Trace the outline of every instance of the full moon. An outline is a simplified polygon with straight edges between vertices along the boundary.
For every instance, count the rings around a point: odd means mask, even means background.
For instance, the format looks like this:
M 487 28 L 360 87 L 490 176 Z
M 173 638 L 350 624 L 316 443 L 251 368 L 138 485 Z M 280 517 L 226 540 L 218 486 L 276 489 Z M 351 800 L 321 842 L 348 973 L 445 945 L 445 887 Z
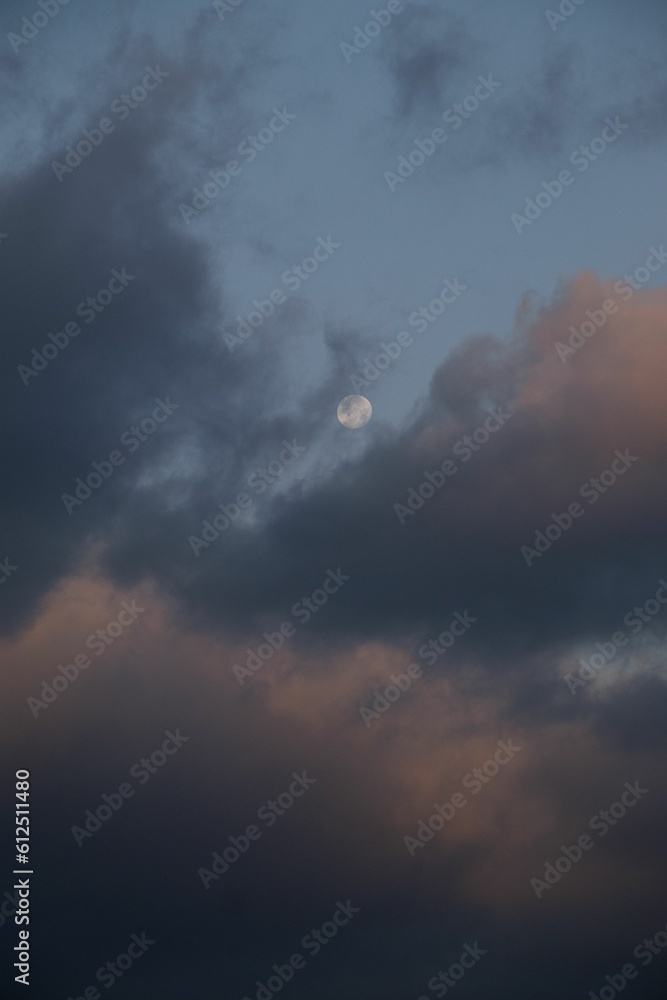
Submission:
M 357 429 L 362 427 L 367 424 L 372 415 L 372 406 L 368 399 L 360 395 L 349 395 L 342 400 L 338 405 L 337 414 L 339 420 L 342 425 L 350 429 Z

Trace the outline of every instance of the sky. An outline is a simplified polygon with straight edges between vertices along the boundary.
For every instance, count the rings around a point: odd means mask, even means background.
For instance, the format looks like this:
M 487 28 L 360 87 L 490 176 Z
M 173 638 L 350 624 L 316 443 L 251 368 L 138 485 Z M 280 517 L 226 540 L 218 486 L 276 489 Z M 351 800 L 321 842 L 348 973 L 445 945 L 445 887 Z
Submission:
M 416 0 L 269 3 L 265 0 L 127 0 L 123 3 L 5 0 L 0 13 L 0 279 L 3 325 L 0 539 L 1 758 L 7 798 L 0 911 L 7 996 L 146 998 L 386 1000 L 493 995 L 502 1000 L 663 996 L 667 942 L 664 878 L 667 549 L 665 538 L 667 255 L 664 244 L 667 9 L 656 0 L 459 2 Z M 29 868 L 16 859 L 14 784 L 29 771 Z M 338 422 L 337 404 L 352 393 L 370 401 L 373 417 L 356 430 Z M 29 986 L 14 965 L 17 941 L 29 942 Z M 29 872 L 29 910 L 18 900 L 14 865 Z

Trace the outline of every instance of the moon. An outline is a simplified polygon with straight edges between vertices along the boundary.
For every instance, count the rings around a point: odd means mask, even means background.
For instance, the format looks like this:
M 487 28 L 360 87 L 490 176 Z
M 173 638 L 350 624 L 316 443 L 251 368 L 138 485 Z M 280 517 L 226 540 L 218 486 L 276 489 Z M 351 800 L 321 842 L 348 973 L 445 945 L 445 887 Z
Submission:
M 338 419 L 342 425 L 350 429 L 357 429 L 366 425 L 372 416 L 372 407 L 370 401 L 362 395 L 349 395 L 342 400 L 338 406 L 337 413 Z

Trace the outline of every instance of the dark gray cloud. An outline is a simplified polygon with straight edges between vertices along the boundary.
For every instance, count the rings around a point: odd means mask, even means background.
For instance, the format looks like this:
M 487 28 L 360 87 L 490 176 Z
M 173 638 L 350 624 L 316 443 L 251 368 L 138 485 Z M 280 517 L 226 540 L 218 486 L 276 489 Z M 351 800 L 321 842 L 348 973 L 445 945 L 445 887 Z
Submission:
M 450 610 L 468 608 L 481 619 L 471 642 L 494 648 L 501 633 L 507 663 L 519 653 L 568 640 L 590 641 L 610 630 L 638 603 L 652 597 L 667 561 L 658 526 L 664 486 L 659 464 L 667 446 L 659 401 L 644 391 L 644 402 L 619 402 L 610 427 L 600 426 L 600 415 L 614 398 L 628 396 L 615 360 L 617 350 L 635 359 L 639 344 L 652 355 L 652 372 L 660 371 L 664 358 L 652 319 L 629 340 L 633 305 L 619 318 L 613 336 L 588 345 L 565 366 L 556 353 L 557 338 L 599 301 L 605 287 L 583 276 L 531 321 L 509 346 L 485 337 L 467 341 L 434 376 L 430 394 L 416 420 L 397 437 L 380 432 L 360 456 L 339 463 L 334 474 L 315 472 L 263 510 L 260 522 L 250 525 L 240 518 L 194 557 L 187 536 L 202 536 L 203 521 L 218 513 L 210 489 L 176 516 L 166 514 L 157 499 L 150 512 L 132 511 L 107 540 L 108 566 L 126 584 L 156 570 L 166 588 L 222 627 L 247 631 L 260 622 L 287 620 L 293 604 L 319 586 L 327 570 L 340 567 L 351 579 L 301 634 L 304 640 L 318 632 L 341 641 L 432 631 Z M 544 555 L 531 557 L 530 567 L 520 551 L 576 500 L 584 514 Z M 414 513 L 406 506 L 427 476 L 449 458 L 459 471 Z M 581 495 L 581 489 L 627 450 L 631 462 L 612 490 Z M 498 407 L 512 416 L 475 452 L 462 443 Z M 296 423 L 282 422 L 269 433 L 303 436 Z M 638 293 L 632 305 L 648 295 L 657 319 L 665 304 L 652 293 Z M 598 387 L 579 394 L 595 364 Z M 236 489 L 221 499 L 234 500 Z
M 137 488 L 140 478 L 162 479 L 161 491 L 183 491 L 183 480 L 192 462 L 213 470 L 204 456 L 213 437 L 220 464 L 230 461 L 252 392 L 260 392 L 269 375 L 252 365 L 253 346 L 233 360 L 221 338 L 226 306 L 214 292 L 209 252 L 183 225 L 178 210 L 179 199 L 193 198 L 188 176 L 169 177 L 169 146 L 188 142 L 190 129 L 173 126 L 203 99 L 215 101 L 224 93 L 235 95 L 222 112 L 223 134 L 234 136 L 249 115 L 236 91 L 247 72 L 240 73 L 231 50 L 228 64 L 206 66 L 200 30 L 191 32 L 185 55 L 166 61 L 147 45 L 124 52 L 123 88 L 108 83 L 105 98 L 88 101 L 85 117 L 77 114 L 100 144 L 78 166 L 68 167 L 66 148 L 85 140 L 81 130 L 54 123 L 50 150 L 19 176 L 6 176 L 0 187 L 3 224 L 8 235 L 2 257 L 6 334 L 2 386 L 3 420 L 10 432 L 2 438 L 3 463 L 14 470 L 11 488 L 4 493 L 3 536 L 12 540 L 7 553 L 19 567 L 1 613 L 6 627 L 17 627 L 29 616 L 46 590 L 74 565 L 95 524 L 108 530 L 147 500 L 156 487 Z M 73 492 L 76 483 L 119 446 L 127 461 L 92 499 L 68 514 L 60 495 Z M 153 411 L 156 399 L 169 397 L 179 409 L 136 455 L 120 445 L 121 436 Z M 165 78 L 142 104 L 113 113 L 114 100 L 142 81 L 148 66 L 161 68 Z M 89 308 L 84 302 L 111 282 L 115 291 L 111 304 Z M 233 148 L 228 138 L 216 141 L 214 166 L 231 158 Z M 97 123 L 108 116 L 115 130 L 103 137 Z M 67 340 L 66 324 L 77 323 L 80 333 Z M 68 168 L 56 177 L 53 160 Z M 171 468 L 167 484 L 157 469 Z

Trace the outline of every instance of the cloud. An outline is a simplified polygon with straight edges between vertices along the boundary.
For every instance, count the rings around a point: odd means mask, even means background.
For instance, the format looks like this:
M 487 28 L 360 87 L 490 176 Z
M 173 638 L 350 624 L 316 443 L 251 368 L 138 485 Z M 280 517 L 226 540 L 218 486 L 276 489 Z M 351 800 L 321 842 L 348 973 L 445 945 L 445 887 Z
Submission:
M 573 124 L 580 116 L 582 107 L 587 106 L 582 94 L 585 86 L 578 73 L 579 54 L 572 45 L 559 45 L 555 51 L 550 48 L 545 52 L 537 69 L 521 84 L 499 98 L 497 110 L 485 131 L 486 156 L 489 162 L 497 162 L 509 156 L 526 156 L 542 158 L 557 156 L 567 151 L 566 144 L 573 131 Z
M 619 742 L 616 729 L 638 730 L 650 692 L 631 702 L 621 693 L 582 719 L 568 694 L 571 715 L 549 722 L 538 711 L 519 719 L 512 705 L 522 675 L 484 684 L 480 661 L 462 645 L 452 651 L 466 669 L 447 677 L 433 667 L 370 730 L 362 724 L 357 706 L 388 674 L 405 668 L 410 649 L 387 644 L 341 652 L 304 653 L 291 646 L 278 667 L 270 663 L 247 697 L 228 669 L 242 651 L 227 635 L 214 640 L 195 633 L 155 591 L 120 592 L 89 574 L 68 580 L 46 603 L 32 630 L 4 643 L 3 652 L 22 668 L 2 704 L 13 705 L 2 736 L 40 784 L 40 829 L 49 839 L 41 889 L 59 959 L 51 973 L 66 993 L 93 982 L 97 967 L 120 951 L 132 931 L 146 931 L 157 943 L 143 974 L 167 996 L 178 994 L 181 973 L 171 954 L 194 957 L 189 974 L 196 989 L 212 980 L 235 996 L 299 949 L 303 935 L 329 918 L 339 897 L 362 907 L 356 924 L 305 970 L 300 988 L 308 990 L 325 979 L 339 989 L 350 974 L 378 989 L 420 990 L 456 947 L 478 939 L 505 988 L 524 989 L 536 972 L 529 959 L 546 939 L 563 950 L 562 976 L 608 967 L 640 934 L 627 941 L 619 926 L 611 937 L 604 918 L 610 902 L 593 890 L 603 878 L 617 906 L 631 915 L 633 928 L 660 929 L 661 803 L 657 794 L 660 772 L 652 741 Z M 121 600 L 140 599 L 146 613 L 37 719 L 15 705 L 78 649 L 82 638 L 114 617 Z M 617 799 L 625 781 L 639 778 L 651 792 L 544 900 L 536 901 L 528 881 L 588 828 L 591 816 Z M 262 804 L 275 799 L 303 769 L 317 780 L 310 790 L 270 827 L 261 822 L 262 837 L 206 890 L 196 872 L 254 821 Z M 79 848 L 70 829 L 130 777 L 136 793 Z M 411 857 L 403 838 L 458 790 L 468 802 L 448 824 Z M 166 729 L 177 730 L 189 738 L 180 751 L 141 786 L 129 776 L 132 765 L 159 747 Z M 492 758 L 500 739 L 522 749 L 477 791 L 466 775 Z M 401 944 L 411 946 L 412 963 L 398 962 Z M 78 943 L 75 963 L 65 939 L 74 932 Z M 508 926 L 522 928 L 520 949 Z M 547 676 L 556 666 L 545 661 L 538 668 Z M 126 907 L 129 886 L 135 894 L 132 912 Z M 273 915 L 277 899 L 282 917 L 278 929 Z
M 410 6 L 403 13 L 395 31 L 387 33 L 383 54 L 390 72 L 397 116 L 414 118 L 428 113 L 432 114 L 444 107 L 445 96 L 450 95 L 453 82 L 463 79 L 461 70 L 469 70 L 479 49 L 479 44 L 470 31 L 467 19 L 461 15 L 439 5 L 429 4 L 421 6 Z
M 330 641 L 372 639 L 433 631 L 447 614 L 466 608 L 480 619 L 471 643 L 494 643 L 502 633 L 505 656 L 606 632 L 665 572 L 659 524 L 664 491 L 660 469 L 667 441 L 661 386 L 667 361 L 661 332 L 667 309 L 665 290 L 631 291 L 628 285 L 602 281 L 591 271 L 561 285 L 550 304 L 520 306 L 515 334 L 505 343 L 485 335 L 463 343 L 434 375 L 429 396 L 416 419 L 398 435 L 379 434 L 362 455 L 338 464 L 335 476 L 321 472 L 278 497 L 254 523 L 239 521 L 195 560 L 185 545 L 188 533 L 200 531 L 211 506 L 179 512 L 179 531 L 167 532 L 167 519 L 154 510 L 151 516 L 171 559 L 160 582 L 214 622 L 247 633 L 254 627 L 275 627 L 290 616 L 292 605 L 320 585 L 327 570 L 339 568 L 352 579 L 299 633 L 299 642 L 325 634 Z M 122 579 L 139 579 L 159 563 L 140 540 L 148 528 L 135 518 L 118 545 L 107 547 L 109 564 Z M 527 564 L 520 547 L 534 545 L 535 533 L 578 500 L 585 513 L 552 549 Z M 611 297 L 618 308 L 599 331 L 563 362 L 557 348 Z M 421 509 L 404 513 L 410 493 L 449 457 L 458 471 Z M 495 406 L 512 416 L 475 451 L 457 444 L 483 424 Z M 616 451 L 629 454 L 629 468 L 610 492 L 585 485 L 616 461 Z M 613 600 L 604 580 L 614 579 Z
M 3 499 L 2 520 L 5 536 L 13 536 L 6 556 L 19 567 L 3 601 L 2 628 L 14 628 L 26 622 L 50 588 L 80 560 L 89 538 L 103 523 L 110 534 L 155 492 L 181 494 L 188 476 L 207 450 L 206 438 L 214 438 L 220 458 L 233 452 L 238 428 L 248 424 L 238 402 L 260 391 L 268 373 L 253 374 L 252 347 L 232 363 L 220 336 L 229 306 L 213 279 L 210 250 L 184 227 L 178 213 L 179 192 L 188 192 L 190 164 L 180 158 L 181 176 L 170 166 L 169 149 L 188 140 L 189 126 L 175 127 L 201 101 L 215 102 L 221 93 L 235 93 L 219 117 L 226 127 L 208 154 L 214 166 L 231 156 L 231 140 L 248 114 L 244 98 L 233 88 L 246 79 L 250 93 L 251 69 L 239 70 L 235 56 L 212 65 L 201 45 L 202 26 L 189 31 L 183 53 L 166 61 L 145 45 L 129 44 L 122 57 L 123 73 L 113 64 L 121 88 L 107 74 L 104 94 L 98 82 L 75 126 L 53 117 L 51 148 L 19 173 L 4 176 L 0 189 L 3 224 L 9 236 L 2 257 L 6 335 L 2 378 L 3 462 L 15 472 Z M 170 398 L 180 409 L 135 456 L 125 453 L 126 461 L 85 505 L 68 513 L 61 498 L 120 446 L 121 436 L 152 413 L 157 399 Z M 81 128 L 95 129 L 104 116 L 115 119 L 115 128 L 75 169 L 58 180 L 50 164 L 53 158 L 64 162 L 67 146 L 82 140 Z M 127 114 L 116 117 L 110 109 L 118 95 L 143 79 L 150 55 L 166 76 L 160 86 Z M 85 300 L 111 284 L 118 286 L 114 273 L 125 275 L 124 287 L 105 308 L 86 308 Z M 78 323 L 78 330 L 68 341 L 66 326 Z M 226 416 L 221 415 L 220 394 L 228 398 Z
M 665 407 L 667 293 L 582 269 L 561 279 L 548 302 L 526 293 L 508 337 L 485 331 L 464 340 L 431 371 L 424 395 L 398 428 L 376 417 L 357 437 L 338 425 L 334 413 L 352 372 L 384 333 L 356 327 L 353 299 L 339 281 L 311 307 L 300 293 L 232 354 L 222 338 L 252 300 L 243 263 L 249 247 L 263 266 L 283 257 L 270 231 L 244 233 L 244 188 L 221 195 L 188 227 L 178 205 L 233 155 L 244 135 L 265 125 L 275 94 L 276 51 L 310 24 L 296 15 L 272 47 L 277 18 L 263 5 L 243 5 L 221 23 L 209 3 L 174 26 L 170 45 L 152 23 L 149 39 L 136 29 L 137 5 L 94 34 L 70 29 L 68 45 L 85 53 L 65 85 L 40 92 L 40 77 L 12 58 L 7 71 L 12 114 L 26 81 L 43 101 L 25 133 L 12 132 L 0 185 L 5 362 L 0 377 L 3 548 L 0 557 L 16 566 L 0 586 L 0 650 L 11 667 L 0 679 L 5 757 L 32 772 L 40 947 L 34 974 L 63 995 L 81 996 L 99 968 L 144 929 L 157 943 L 123 984 L 128 994 L 247 996 L 349 897 L 362 912 L 291 984 L 292 996 L 414 997 L 473 940 L 489 951 L 469 988 L 501 997 L 533 996 L 537 980 L 546 1000 L 595 989 L 643 937 L 664 928 L 661 760 L 664 742 L 665 612 L 658 614 L 574 696 L 564 679 L 654 593 L 667 568 L 664 535 L 667 418 Z M 410 6 L 380 40 L 399 130 L 461 98 L 483 49 L 466 20 L 437 7 Z M 568 139 L 580 65 L 575 50 L 561 49 L 541 60 L 487 120 L 488 157 L 554 156 Z M 529 882 L 637 779 L 650 793 L 539 901 Z M 151 64 L 169 74 L 60 184 L 51 166 Z M 188 741 L 79 848 L 71 829 L 129 778 L 131 767 L 179 727 Z M 305 769 L 317 782 L 206 890 L 198 873 Z M 411 857 L 403 841 L 509 738 L 522 749 Z M 132 279 L 25 384 L 17 369 L 76 318 L 76 307 L 126 268 Z M 414 661 L 423 665 L 422 676 L 368 727 L 358 712 Z M 28 703 L 85 650 L 92 661 L 36 718 Z M 291 246 L 316 240 L 312 219 L 289 215 L 298 199 L 288 188 L 284 211 Z M 281 199 L 287 164 L 266 154 L 264 203 Z M 445 638 L 456 611 L 473 625 L 429 664 L 422 649 Z M 312 139 L 296 143 L 292 154 L 320 186 L 338 179 L 311 170 Z M 106 470 L 69 513 L 62 499 L 94 470 Z M 233 672 L 261 647 L 266 662 L 241 686 Z M 113 637 L 123 602 L 146 609 Z M 637 457 L 587 492 L 621 452 Z M 96 657 L 88 643 L 101 629 L 114 640 Z M 342 66 L 335 38 L 316 36 L 331 49 L 335 74 Z M 310 102 L 310 65 L 294 91 Z M 653 968 L 642 974 L 642 997 L 651 998 Z M 295 632 L 284 644 L 274 637 L 285 621 Z M 33 69 L 43 57 L 36 41 L 28 53 Z M 650 92 L 640 114 L 658 115 Z M 14 933 L 2 912 L 0 933 Z

